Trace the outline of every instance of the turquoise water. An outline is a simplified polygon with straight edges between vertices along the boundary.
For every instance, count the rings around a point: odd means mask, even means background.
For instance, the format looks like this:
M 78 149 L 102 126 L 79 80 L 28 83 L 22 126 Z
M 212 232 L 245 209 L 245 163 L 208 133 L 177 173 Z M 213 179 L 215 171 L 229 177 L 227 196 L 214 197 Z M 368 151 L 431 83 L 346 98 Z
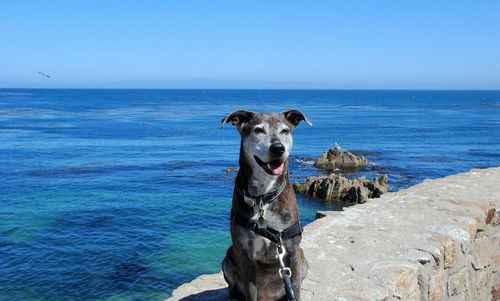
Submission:
M 337 142 L 346 149 L 359 151 L 377 163 L 349 175 L 373 177 L 388 172 L 392 191 L 420 183 L 423 179 L 441 177 L 475 168 L 500 165 L 500 91 L 366 91 L 230 90 L 17 90 L 1 89 L 0 95 L 0 300 L 163 300 L 178 285 L 204 273 L 216 272 L 229 244 L 228 219 L 234 174 L 223 172 L 227 166 L 237 166 L 239 138 L 233 127 L 219 129 L 221 117 L 238 108 L 266 111 L 279 111 L 291 107 L 299 108 L 314 122 L 313 128 L 302 125 L 296 129 L 290 167 L 293 181 L 319 172 L 301 159 L 308 156 L 316 157 Z M 338 205 L 325 205 L 317 201 L 299 197 L 301 214 L 305 223 L 313 221 L 316 209 L 341 209 Z

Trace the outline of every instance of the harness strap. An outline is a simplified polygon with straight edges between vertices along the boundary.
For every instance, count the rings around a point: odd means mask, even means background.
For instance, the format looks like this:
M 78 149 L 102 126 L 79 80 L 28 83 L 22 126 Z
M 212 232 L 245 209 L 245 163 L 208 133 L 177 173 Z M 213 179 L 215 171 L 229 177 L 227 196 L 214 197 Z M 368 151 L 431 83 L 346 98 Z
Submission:
M 238 192 L 243 198 L 246 204 L 251 207 L 255 207 L 256 206 L 261 202 L 264 204 L 268 204 L 278 198 L 281 193 L 282 193 L 286 186 L 286 180 L 285 180 L 276 191 L 256 196 L 251 195 L 238 185 L 236 185 L 236 188 Z
M 283 230 L 284 231 L 279 231 L 271 227 L 262 227 L 256 222 L 234 211 L 234 209 L 231 209 L 231 224 L 235 223 L 261 236 L 266 238 L 275 243 L 279 243 L 280 239 L 290 239 L 295 237 L 299 235 L 303 232 L 303 228 L 300 221 Z

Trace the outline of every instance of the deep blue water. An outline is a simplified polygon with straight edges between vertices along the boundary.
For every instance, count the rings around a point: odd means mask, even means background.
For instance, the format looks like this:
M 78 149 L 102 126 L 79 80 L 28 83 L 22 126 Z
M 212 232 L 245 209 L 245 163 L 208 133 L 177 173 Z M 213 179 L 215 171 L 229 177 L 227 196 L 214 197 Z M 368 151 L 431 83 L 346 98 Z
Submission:
M 500 165 L 500 91 L 358 91 L 236 90 L 14 90 L 2 89 L 0 97 L 0 300 L 163 300 L 178 285 L 204 273 L 217 272 L 229 242 L 228 217 L 234 174 L 223 172 L 227 166 L 238 166 L 239 136 L 231 125 L 219 130 L 221 117 L 238 108 L 262 111 L 278 111 L 292 107 L 300 108 L 314 123 L 313 128 L 303 124 L 295 130 L 291 172 L 294 181 L 319 172 L 300 159 L 309 156 L 316 157 L 337 143 L 346 149 L 359 151 L 376 163 L 350 175 L 372 177 L 385 173 L 389 174 L 391 189 L 396 190 L 421 182 L 424 178 L 436 178 L 476 168 Z M 317 209 L 340 209 L 335 205 L 326 206 L 318 201 L 298 197 L 303 221 L 311 222 Z

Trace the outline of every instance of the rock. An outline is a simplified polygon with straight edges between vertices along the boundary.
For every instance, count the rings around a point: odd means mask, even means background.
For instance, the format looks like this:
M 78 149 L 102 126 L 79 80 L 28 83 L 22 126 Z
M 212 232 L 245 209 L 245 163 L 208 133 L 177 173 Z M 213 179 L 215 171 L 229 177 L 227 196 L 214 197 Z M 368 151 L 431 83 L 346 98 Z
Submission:
M 471 288 L 470 283 L 470 277 L 466 269 L 462 267 L 462 269 L 450 275 L 448 279 L 448 296 L 452 297 L 453 296 L 459 296 L 462 298 L 459 300 L 470 300 L 470 293 Z
M 229 291 L 227 288 L 227 284 L 224 279 L 222 272 L 216 274 L 202 275 L 191 282 L 183 284 L 172 292 L 172 297 L 167 300 L 169 301 L 212 301 L 229 300 Z
M 327 214 L 327 212 L 323 211 L 317 211 L 316 214 L 316 219 L 319 219 L 325 217 Z
M 224 171 L 228 173 L 237 172 L 238 172 L 239 168 L 235 167 L 227 167 Z
M 500 300 L 500 281 L 496 281 L 495 282 L 495 283 L 491 289 L 491 300 Z M 497 279 L 500 278 L 497 273 L 495 276 Z
M 446 294 L 445 290 L 444 271 L 440 270 L 439 270 L 435 272 L 437 273 L 431 275 L 430 277 L 428 291 L 428 300 L 431 301 L 438 301 L 445 300 L 445 294 Z
M 452 237 L 448 235 L 435 234 L 428 238 L 429 242 L 430 241 L 436 242 L 443 247 L 443 259 L 444 269 L 454 268 L 457 260 L 457 247 L 456 240 Z
M 302 184 L 294 183 L 293 187 L 296 192 L 302 193 L 314 198 L 318 198 L 327 201 L 339 201 L 351 204 L 364 203 L 370 198 L 378 198 L 384 193 L 388 191 L 388 178 L 386 174 L 377 179 L 369 181 L 364 178 L 354 179 L 349 179 L 337 174 L 330 174 L 329 176 L 311 177 L 306 178 Z
M 484 269 L 490 265 L 493 259 L 494 251 L 491 245 L 490 239 L 485 237 L 480 237 L 482 238 L 476 239 L 476 243 L 477 247 L 472 250 L 472 265 L 475 270 L 479 270 Z
M 344 150 L 340 146 L 335 146 L 321 155 L 316 161 L 315 166 L 318 168 L 334 170 L 337 169 L 355 169 L 361 167 L 369 162 L 364 156 L 360 155 L 359 156 Z
M 312 157 L 308 156 L 302 159 L 304 160 L 302 161 L 307 162 L 313 162 L 317 161 Z

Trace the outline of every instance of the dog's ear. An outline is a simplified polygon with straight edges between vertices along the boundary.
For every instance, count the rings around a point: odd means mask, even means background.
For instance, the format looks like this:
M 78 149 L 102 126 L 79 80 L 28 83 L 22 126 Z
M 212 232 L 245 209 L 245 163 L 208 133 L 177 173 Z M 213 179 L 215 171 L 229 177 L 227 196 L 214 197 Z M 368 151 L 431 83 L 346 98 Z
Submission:
M 239 128 L 251 118 L 253 114 L 253 112 L 244 110 L 238 110 L 229 114 L 229 115 L 222 119 L 221 126 L 222 129 L 226 123 L 230 123 L 238 127 Z
M 288 121 L 292 125 L 295 127 L 299 125 L 301 121 L 305 121 L 308 125 L 312 126 L 312 122 L 301 112 L 298 110 L 294 109 L 290 109 L 288 110 L 282 112 L 282 113 Z

